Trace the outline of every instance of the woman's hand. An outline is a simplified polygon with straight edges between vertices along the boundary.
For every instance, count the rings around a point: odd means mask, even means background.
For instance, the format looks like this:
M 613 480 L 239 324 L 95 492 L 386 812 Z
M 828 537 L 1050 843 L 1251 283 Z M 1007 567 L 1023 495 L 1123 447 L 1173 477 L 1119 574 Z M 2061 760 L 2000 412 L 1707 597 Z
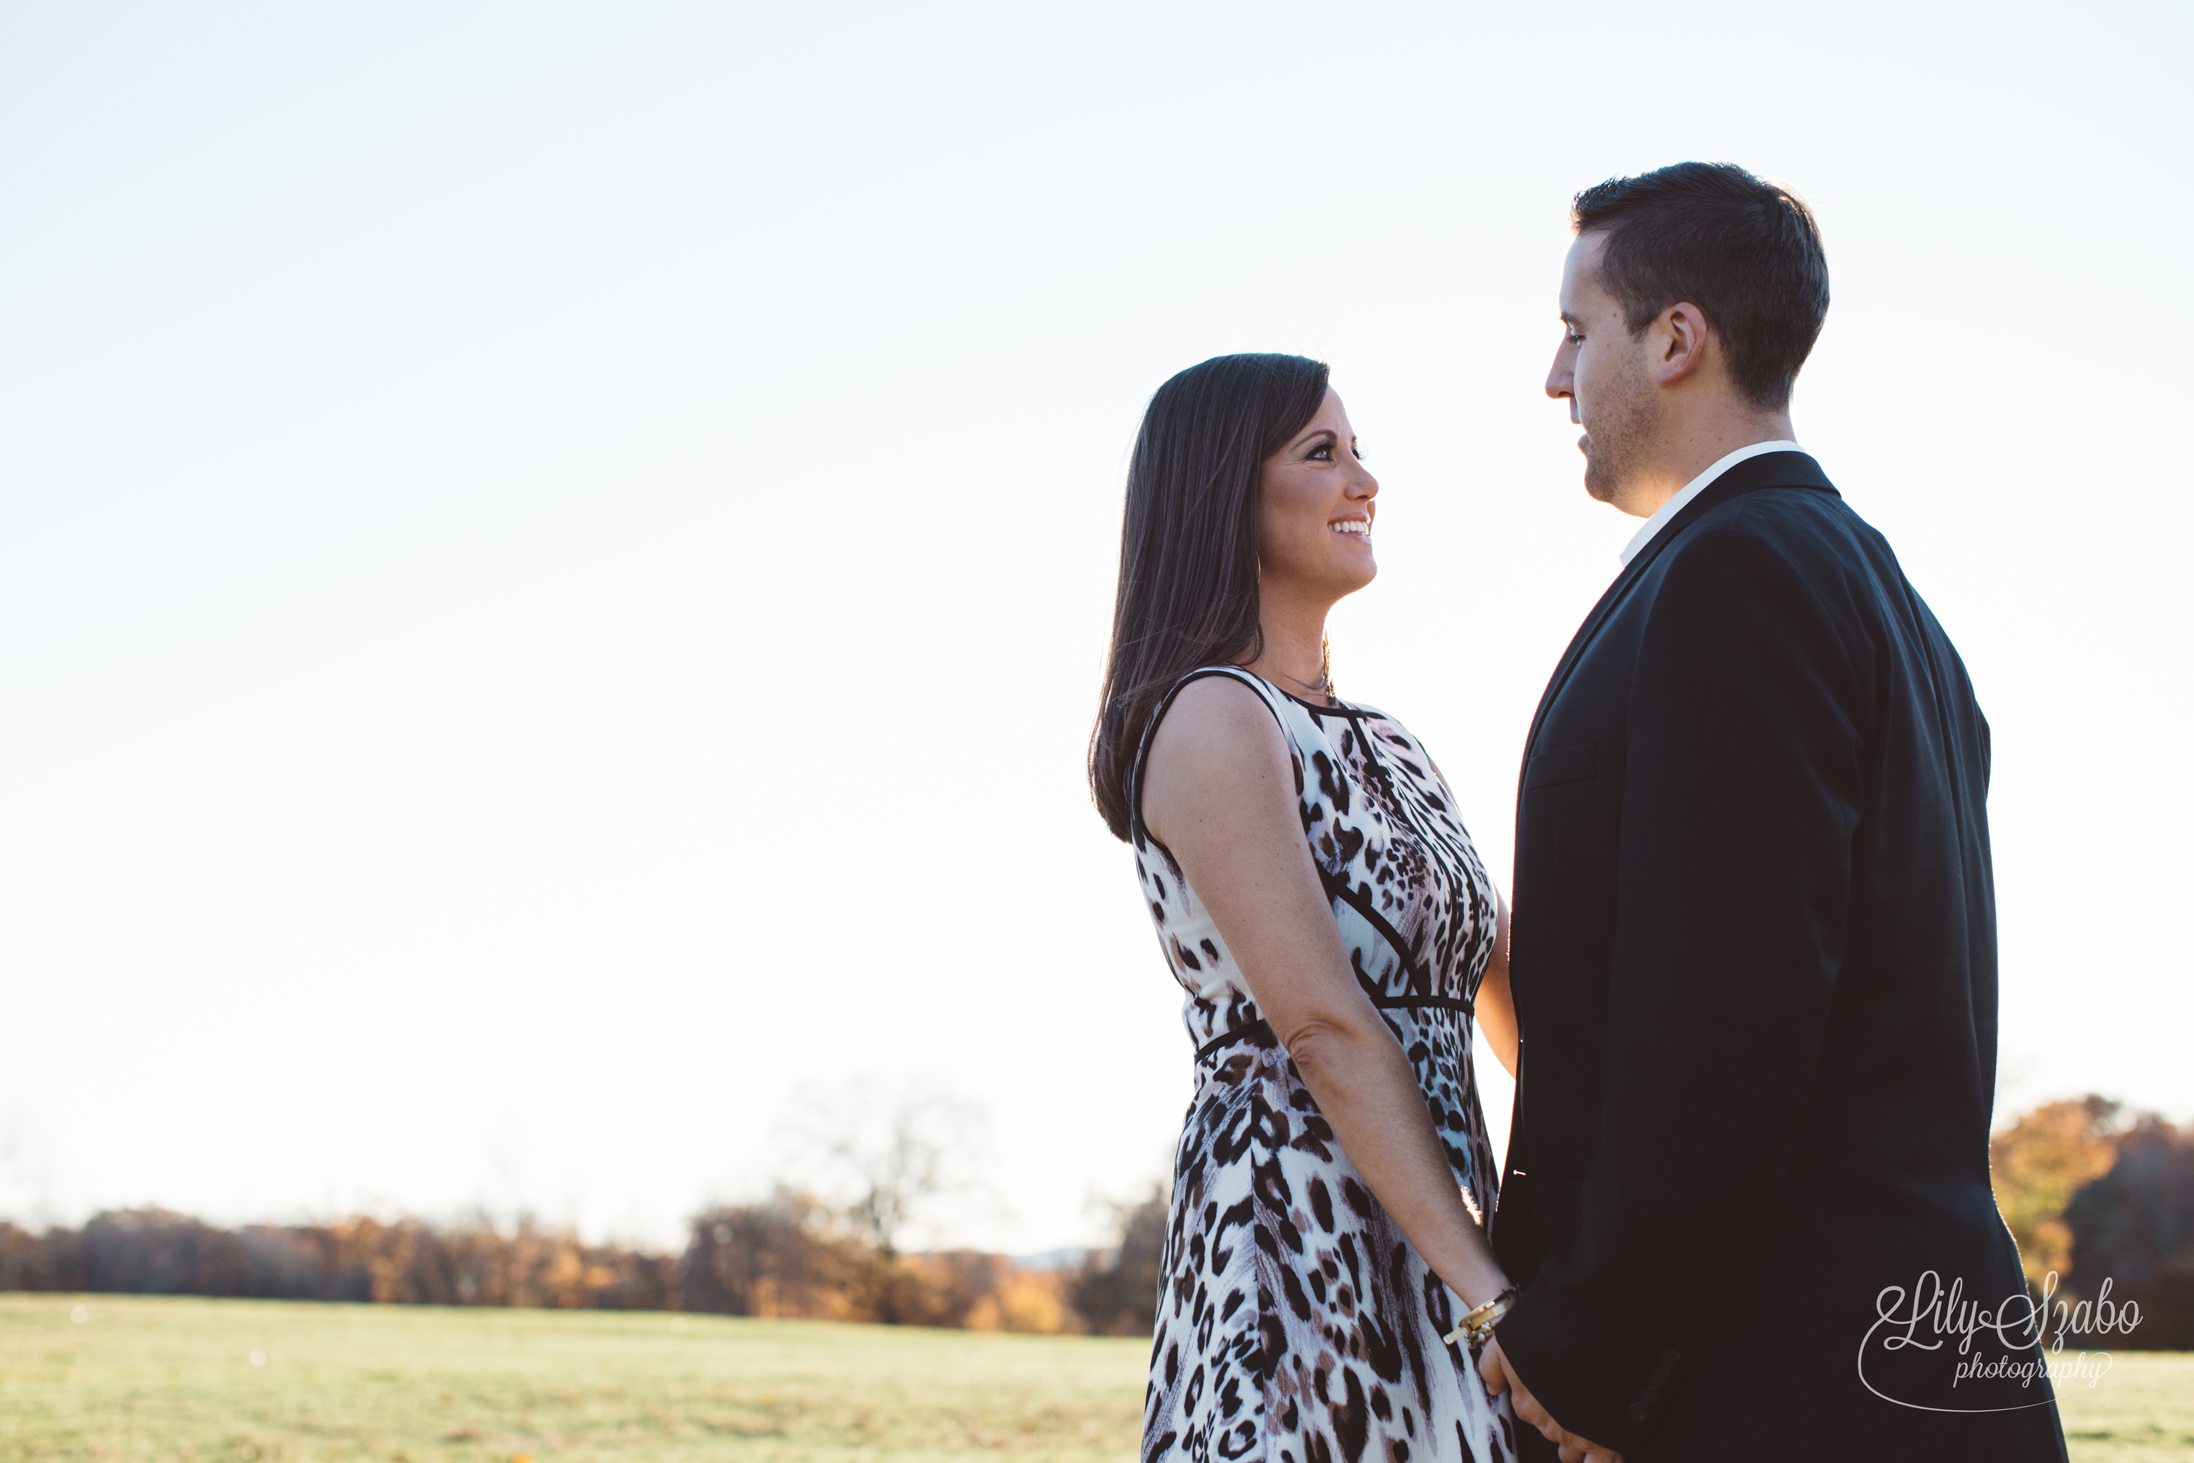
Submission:
M 1505 1277 L 1466 1207 L 1408 1059 L 1356 980 L 1303 833 L 1288 748 L 1269 710 L 1253 690 L 1230 677 L 1206 677 L 1183 688 L 1154 734 L 1144 773 L 1141 811 L 1146 827 L 1169 849 L 1226 940 L 1252 997 L 1288 1051 L 1351 1163 L 1423 1258 L 1469 1307 L 1490 1300 L 1506 1286 Z

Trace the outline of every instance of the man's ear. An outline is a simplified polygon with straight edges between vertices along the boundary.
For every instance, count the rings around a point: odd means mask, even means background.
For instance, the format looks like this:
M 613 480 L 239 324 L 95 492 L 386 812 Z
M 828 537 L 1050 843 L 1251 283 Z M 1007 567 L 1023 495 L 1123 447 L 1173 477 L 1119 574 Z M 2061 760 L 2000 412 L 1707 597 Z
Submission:
M 1666 309 L 1656 323 L 1656 334 L 1662 348 L 1654 368 L 1659 384 L 1670 387 L 1701 369 L 1707 356 L 1711 332 L 1704 312 L 1690 302 L 1680 302 Z

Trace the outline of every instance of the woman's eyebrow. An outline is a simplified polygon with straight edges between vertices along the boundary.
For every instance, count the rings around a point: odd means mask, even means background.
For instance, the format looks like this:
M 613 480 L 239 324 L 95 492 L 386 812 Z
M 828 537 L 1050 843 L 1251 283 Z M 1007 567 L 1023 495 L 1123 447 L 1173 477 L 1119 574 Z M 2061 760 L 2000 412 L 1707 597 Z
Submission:
M 1320 428 L 1307 433 L 1292 445 L 1297 448 L 1302 447 L 1321 437 L 1331 440 L 1337 440 L 1336 434 L 1332 429 Z

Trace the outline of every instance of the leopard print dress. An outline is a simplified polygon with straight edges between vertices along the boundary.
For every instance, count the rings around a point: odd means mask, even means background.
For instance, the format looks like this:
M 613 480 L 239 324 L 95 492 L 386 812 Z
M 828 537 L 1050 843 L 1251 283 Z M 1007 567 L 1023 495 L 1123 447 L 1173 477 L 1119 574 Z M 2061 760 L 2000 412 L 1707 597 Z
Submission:
M 1221 936 L 1170 854 L 1140 823 L 1140 773 L 1151 739 L 1145 732 L 1130 793 L 1137 872 L 1166 960 L 1185 993 L 1184 1020 L 1195 1051 L 1195 1092 L 1177 1149 L 1142 1442 L 1143 1462 L 1259 1459 L 1275 1463 L 1344 1463 L 1514 1459 L 1513 1424 L 1506 1399 L 1489 1399 L 1465 1349 L 1442 1342 L 1466 1307 L 1432 1272 L 1361 1180 L 1243 982 Z M 1302 824 L 1356 975 L 1412 1063 L 1466 1204 L 1481 1218 L 1493 1210 L 1498 1175 L 1473 1082 L 1471 1001 L 1497 940 L 1495 894 L 1438 769 L 1403 726 L 1368 706 L 1314 706 L 1237 667 L 1209 667 L 1178 681 L 1152 717 L 1153 731 L 1182 686 L 1205 675 L 1231 675 L 1257 692 L 1279 722 L 1292 760 Z

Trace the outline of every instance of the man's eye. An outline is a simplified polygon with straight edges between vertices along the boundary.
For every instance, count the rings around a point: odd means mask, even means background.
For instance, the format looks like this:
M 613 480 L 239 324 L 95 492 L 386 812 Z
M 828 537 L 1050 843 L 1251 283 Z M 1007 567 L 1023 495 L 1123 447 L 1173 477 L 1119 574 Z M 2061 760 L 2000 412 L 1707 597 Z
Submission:
M 1581 344 L 1584 338 L 1583 333 L 1571 331 L 1567 334 L 1566 338 L 1569 343 L 1573 344 Z

